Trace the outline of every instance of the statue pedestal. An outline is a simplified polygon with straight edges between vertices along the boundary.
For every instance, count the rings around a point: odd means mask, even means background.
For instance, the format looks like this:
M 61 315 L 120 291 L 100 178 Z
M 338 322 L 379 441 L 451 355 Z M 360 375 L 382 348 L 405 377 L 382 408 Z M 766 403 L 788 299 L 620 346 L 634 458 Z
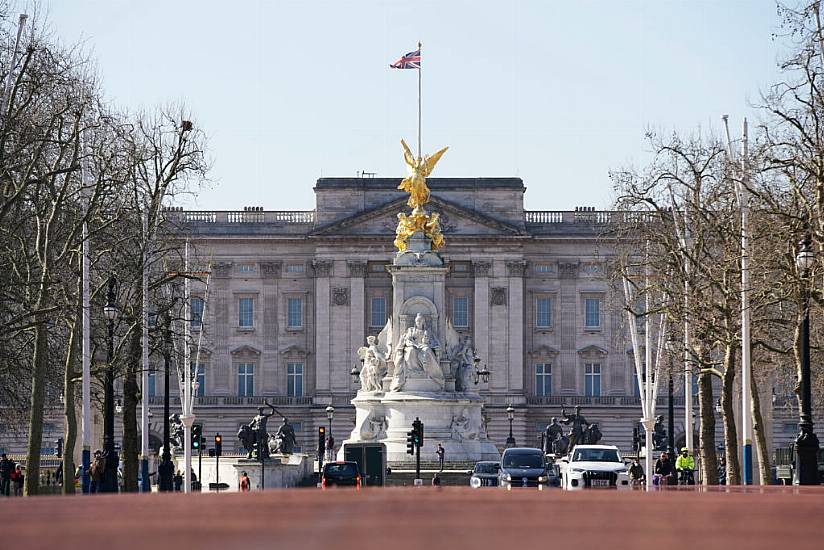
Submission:
M 312 477 L 314 466 L 314 457 L 305 454 L 295 453 L 290 455 L 273 455 L 264 461 L 264 475 L 265 489 L 285 488 L 298 486 L 306 479 Z M 219 482 L 229 485 L 225 492 L 237 492 L 241 473 L 245 471 L 250 479 L 252 492 L 260 489 L 261 471 L 261 464 L 259 460 L 228 456 L 219 458 Z M 209 483 L 215 483 L 218 479 L 216 468 L 216 459 L 212 457 L 202 457 L 202 492 L 209 492 Z M 197 471 L 197 464 L 195 460 L 195 471 Z
M 444 447 L 446 461 L 457 461 L 500 460 L 500 452 L 488 438 L 482 422 L 483 401 L 477 394 L 448 392 L 410 391 L 381 394 L 359 394 L 352 402 L 356 409 L 356 425 L 350 436 L 343 444 L 352 443 L 373 442 L 386 444 L 387 463 L 411 462 L 412 458 L 406 451 L 406 433 L 412 429 L 412 422 L 418 417 L 424 425 L 424 445 L 421 450 L 421 459 L 425 461 L 437 461 L 436 449 L 439 442 Z M 337 457 L 343 458 L 343 445 Z

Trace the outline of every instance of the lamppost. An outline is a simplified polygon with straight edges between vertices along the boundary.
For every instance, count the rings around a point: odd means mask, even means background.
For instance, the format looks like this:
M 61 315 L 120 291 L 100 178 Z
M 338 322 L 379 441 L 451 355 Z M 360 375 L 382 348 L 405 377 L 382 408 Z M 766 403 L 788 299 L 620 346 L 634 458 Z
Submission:
M 511 403 L 509 404 L 506 410 L 507 415 L 509 423 L 509 435 L 507 439 L 505 444 L 506 448 L 516 447 L 516 443 L 514 438 L 512 429 L 514 417 L 515 410 Z
M 113 360 L 114 346 L 114 325 L 119 311 L 115 303 L 117 282 L 115 276 L 110 276 L 108 282 L 107 302 L 103 309 L 104 314 L 107 320 L 107 368 L 105 373 L 104 404 L 104 448 L 105 466 L 97 492 L 118 492 L 118 478 L 117 474 L 119 462 L 118 454 L 115 448 L 114 435 L 114 415 L 115 417 Z
M 330 460 L 334 460 L 334 452 L 332 446 L 334 441 L 332 435 L 332 422 L 334 415 L 334 406 L 330 405 L 325 408 L 327 418 L 329 422 L 327 434 L 327 439 L 331 445 L 326 446 L 330 456 Z
M 809 270 L 814 266 L 815 256 L 810 238 L 808 235 L 798 243 L 798 251 L 796 257 L 796 266 L 803 283 L 802 298 L 801 365 L 800 398 L 801 406 L 799 426 L 799 432 L 795 442 L 796 460 L 796 477 L 795 482 L 800 485 L 819 485 L 819 476 L 817 466 L 817 456 L 819 448 L 819 442 L 814 432 L 811 409 L 810 337 L 809 308 L 810 297 L 809 284 Z
M 160 491 L 173 491 L 174 466 L 171 460 L 170 445 L 170 357 L 171 335 L 170 326 L 171 322 L 168 311 L 163 314 L 163 345 L 162 345 L 164 364 L 164 402 L 163 425 L 163 451 L 158 469 Z

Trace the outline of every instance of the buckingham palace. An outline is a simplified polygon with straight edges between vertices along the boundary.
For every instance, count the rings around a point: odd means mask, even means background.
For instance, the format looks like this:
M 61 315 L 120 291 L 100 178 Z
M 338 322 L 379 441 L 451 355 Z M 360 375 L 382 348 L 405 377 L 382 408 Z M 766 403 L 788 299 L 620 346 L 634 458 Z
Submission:
M 271 211 L 255 206 L 236 211 L 172 211 L 201 258 L 208 258 L 212 272 L 209 283 L 192 286 L 192 330 L 203 331 L 197 371 L 198 384 L 195 414 L 205 433 L 234 433 L 266 399 L 291 419 L 303 450 L 313 451 L 318 427 L 326 424 L 326 407 L 335 407 L 333 432 L 341 441 L 354 425 L 354 408 L 349 404 L 359 386 L 350 374 L 366 337 L 380 332 L 392 310 L 392 280 L 386 268 L 395 253 L 392 243 L 397 213 L 406 199 L 397 189 L 399 178 L 321 178 L 316 182 L 314 211 Z M 519 444 L 533 444 L 550 418 L 579 404 L 590 422 L 598 422 L 607 441 L 628 449 L 641 408 L 620 308 L 610 294 L 606 267 L 610 261 L 610 245 L 603 235 L 614 214 L 582 206 L 573 211 L 528 211 L 524 209 L 525 184 L 520 178 L 430 178 L 431 206 L 440 213 L 441 226 L 448 243 L 441 254 L 449 270 L 445 281 L 446 309 L 456 331 L 474 341 L 475 351 L 491 375 L 476 388 L 484 400 L 484 420 L 491 440 L 502 447 L 510 429 L 506 406 L 514 407 L 513 434 Z M 155 419 L 162 418 L 161 366 L 154 366 L 148 389 Z M 683 395 L 676 397 L 676 435 L 683 430 Z M 163 422 L 152 422 L 152 441 L 159 441 Z

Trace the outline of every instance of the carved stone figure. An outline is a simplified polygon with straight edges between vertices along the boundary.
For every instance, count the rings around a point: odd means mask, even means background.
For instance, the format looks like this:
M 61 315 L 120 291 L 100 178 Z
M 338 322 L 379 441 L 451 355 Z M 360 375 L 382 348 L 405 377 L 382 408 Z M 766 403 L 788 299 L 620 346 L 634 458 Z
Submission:
M 565 409 L 562 409 L 562 414 L 563 418 L 561 422 L 570 426 L 570 430 L 567 435 L 569 439 L 568 447 L 572 449 L 575 445 L 583 443 L 584 426 L 590 426 L 589 422 L 581 415 L 581 406 L 576 406 L 574 415 L 567 415 Z
M 373 414 L 370 414 L 362 425 L 360 430 L 361 440 L 370 440 L 381 439 L 385 437 L 385 432 L 387 425 L 387 421 L 385 416 Z
M 292 454 L 296 442 L 296 438 L 293 427 L 288 422 L 287 418 L 283 417 L 282 423 L 279 427 L 277 432 L 270 442 L 271 449 L 272 453 L 283 454 Z
M 399 340 L 397 348 L 394 353 L 394 361 L 395 369 L 391 387 L 391 391 L 402 391 L 406 384 L 407 377 L 413 374 L 422 373 L 435 382 L 443 389 L 444 383 L 444 375 L 435 352 L 439 347 L 438 341 L 426 328 L 423 315 L 419 313 L 415 319 L 415 326 L 409 327 Z
M 471 390 L 473 383 L 472 376 L 475 360 L 475 353 L 472 344 L 471 337 L 467 336 L 461 340 L 458 348 L 451 358 L 451 362 L 455 379 L 455 390 L 461 392 L 467 392 Z
M 391 354 L 390 348 L 391 334 L 391 320 L 387 320 L 386 324 L 377 337 L 371 335 L 367 337 L 367 346 L 360 347 L 357 352 L 362 362 L 362 367 L 360 375 L 361 391 L 366 392 L 378 392 L 383 390 L 382 379 L 387 375 L 390 365 L 389 361 Z

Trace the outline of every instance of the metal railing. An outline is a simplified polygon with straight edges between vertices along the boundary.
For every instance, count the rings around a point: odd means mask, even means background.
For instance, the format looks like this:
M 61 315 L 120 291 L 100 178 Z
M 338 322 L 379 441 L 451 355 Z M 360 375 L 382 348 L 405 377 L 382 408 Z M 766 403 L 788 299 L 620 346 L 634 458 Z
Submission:
M 315 211 L 272 211 L 252 210 L 230 211 L 190 211 L 169 209 L 164 214 L 166 219 L 180 223 L 201 224 L 261 224 L 265 223 L 280 224 L 313 224 L 315 220 Z

